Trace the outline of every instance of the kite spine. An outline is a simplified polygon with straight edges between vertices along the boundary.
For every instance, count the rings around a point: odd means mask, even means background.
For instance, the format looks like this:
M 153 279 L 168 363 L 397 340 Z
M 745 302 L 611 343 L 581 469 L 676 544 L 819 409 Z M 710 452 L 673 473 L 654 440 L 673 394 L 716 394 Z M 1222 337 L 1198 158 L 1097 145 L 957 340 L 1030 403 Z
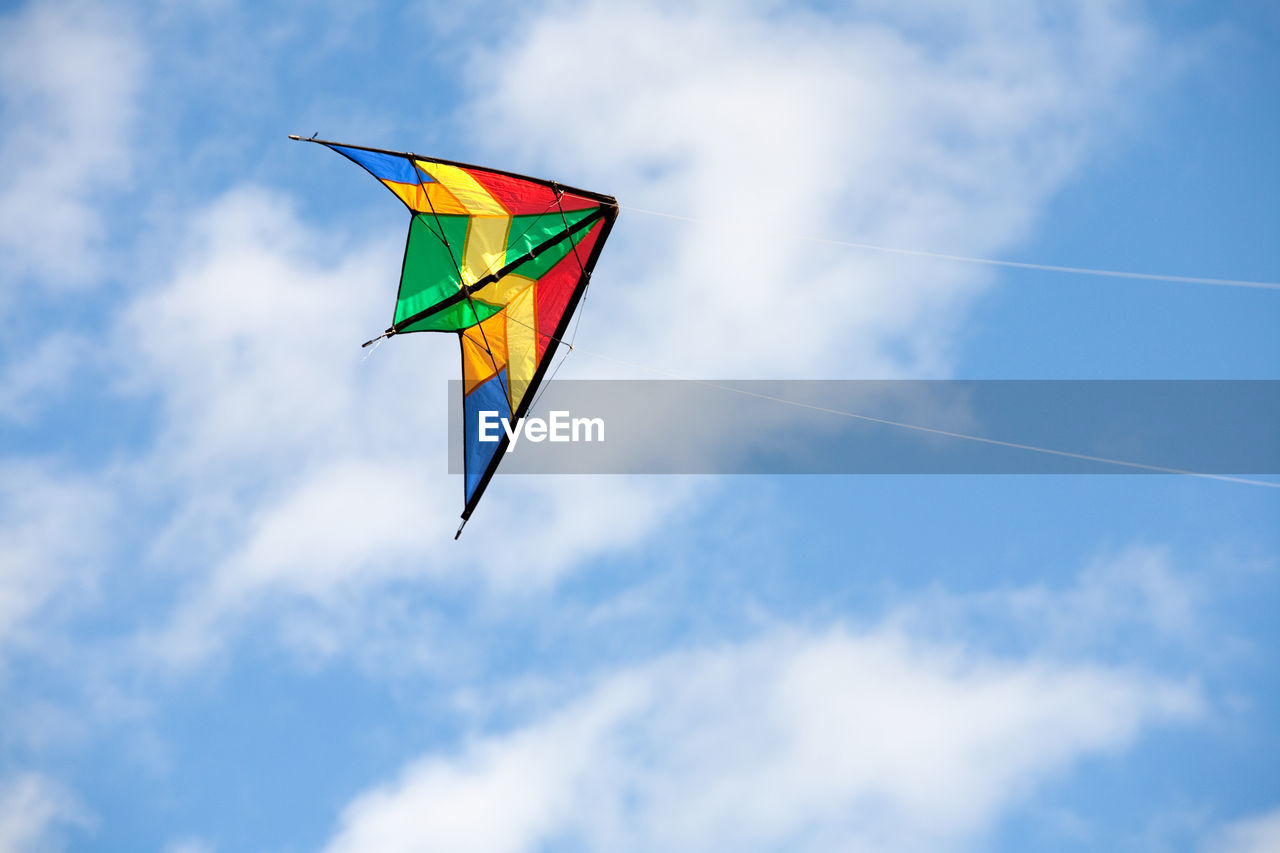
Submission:
M 418 160 L 497 174 L 544 186 L 593 200 L 603 205 L 617 206 L 617 198 L 597 192 L 565 185 L 558 182 L 510 171 L 451 160 L 380 148 L 342 143 L 334 141 L 290 134 L 288 138 L 297 141 L 311 142 L 329 147 L 335 146 L 393 156 L 414 160 Z

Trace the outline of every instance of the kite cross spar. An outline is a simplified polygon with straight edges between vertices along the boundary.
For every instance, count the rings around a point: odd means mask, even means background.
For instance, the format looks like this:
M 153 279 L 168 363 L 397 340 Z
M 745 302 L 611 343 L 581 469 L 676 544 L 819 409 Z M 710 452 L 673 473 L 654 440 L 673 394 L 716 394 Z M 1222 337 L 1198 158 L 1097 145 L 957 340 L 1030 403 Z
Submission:
M 292 135 L 288 138 L 324 145 L 365 169 L 391 191 L 411 212 L 400 282 L 392 323 L 383 333 L 364 344 L 408 332 L 452 332 L 458 335 L 462 358 L 464 433 L 464 504 L 457 539 L 505 454 L 509 440 L 505 433 L 497 442 L 479 443 L 479 411 L 496 411 L 512 424 L 525 416 L 590 281 L 590 275 L 619 211 L 616 198 L 514 173 L 417 155 Z

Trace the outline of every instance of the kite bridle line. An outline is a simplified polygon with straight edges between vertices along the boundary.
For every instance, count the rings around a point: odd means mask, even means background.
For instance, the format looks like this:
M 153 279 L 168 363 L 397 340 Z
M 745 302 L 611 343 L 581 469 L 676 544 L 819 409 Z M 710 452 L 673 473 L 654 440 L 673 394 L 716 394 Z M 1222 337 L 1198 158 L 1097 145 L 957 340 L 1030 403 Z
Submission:
M 541 387 L 528 405 L 527 410 L 531 410 L 545 392 L 572 350 L 583 311 L 583 307 L 591 279 L 591 271 L 585 268 L 578 250 L 578 241 L 571 238 L 576 232 L 587 227 L 584 223 L 594 224 L 597 219 L 603 216 L 603 208 L 585 217 L 573 226 L 569 224 L 561 200 L 565 192 L 564 187 L 557 182 L 551 181 L 551 187 L 554 193 L 554 201 L 548 204 L 537 218 L 539 219 L 548 212 L 554 203 L 558 208 L 565 230 L 555 237 L 551 238 L 533 249 L 519 260 L 502 268 L 507 270 L 533 259 L 539 254 L 567 237 L 570 238 L 572 251 L 580 270 L 583 286 L 581 298 L 575 312 L 574 323 L 569 342 L 565 342 L 566 350 L 548 376 L 539 383 Z M 469 516 L 464 516 L 455 536 L 455 541 L 459 538 Z M 535 219 L 531 219 L 518 239 L 522 239 L 534 225 Z M 529 328 L 527 324 L 515 319 L 508 312 L 507 321 Z M 499 280 L 507 273 L 501 272 L 493 274 L 494 280 Z M 486 270 L 486 275 L 491 274 L 493 263 Z M 473 291 L 480 289 L 481 285 L 477 281 L 477 286 L 472 288 Z
M 469 287 L 464 286 L 459 292 L 436 304 L 396 323 L 378 336 L 363 343 L 361 347 L 366 347 L 381 339 L 400 333 L 404 329 L 432 315 L 459 303 L 471 293 L 474 293 L 499 280 L 565 239 L 592 226 L 605 217 L 603 206 L 570 226 L 568 230 L 547 239 L 516 259 L 496 271 L 489 273 Z
M 577 242 L 573 242 L 572 246 L 575 259 L 579 266 L 584 284 L 582 296 L 574 316 L 573 326 L 569 341 L 563 342 L 567 348 L 530 404 L 530 410 L 534 407 L 546 391 L 574 348 L 574 343 L 584 310 L 585 301 L 591 282 L 591 271 L 586 269 L 578 252 Z M 565 191 L 559 184 L 553 182 L 556 203 L 567 231 L 569 227 L 561 199 Z
M 440 237 L 457 269 L 460 292 L 464 295 L 476 321 L 475 327 L 479 329 L 484 347 L 506 399 L 510 402 L 510 395 L 496 362 L 496 358 L 487 339 L 479 313 L 471 296 L 470 289 L 463 276 L 461 263 L 455 255 L 445 235 L 443 225 L 421 178 L 423 170 L 416 164 L 419 159 L 426 160 L 430 158 L 419 158 L 415 155 L 409 155 L 410 163 L 417 177 L 419 187 L 436 222 Z M 466 330 L 459 330 L 460 340 L 466 336 Z M 458 532 L 460 536 L 461 526 Z
M 554 334 L 540 331 L 509 315 L 508 321 L 531 329 L 534 333 L 558 344 L 564 343 L 570 352 L 577 348 L 595 357 L 676 379 L 694 382 L 705 386 L 790 406 L 868 422 L 979 443 L 1159 473 L 1179 475 L 1280 489 L 1280 483 L 1148 464 L 1091 455 L 962 433 L 829 408 L 751 391 L 707 380 L 698 379 L 574 346 L 577 324 L 569 340 L 565 340 L 566 316 Z M 811 242 L 896 254 L 1012 268 L 1131 279 L 1280 290 L 1280 282 L 1257 281 L 1172 275 L 1031 263 L 942 253 L 815 237 L 809 235 L 791 234 L 786 236 Z M 357 149 L 407 158 L 411 161 L 422 160 L 467 168 L 483 168 L 487 171 L 532 181 L 553 188 L 558 203 L 562 190 L 558 184 L 505 171 L 381 149 L 350 145 L 291 135 L 290 139 L 315 142 L 332 147 Z M 422 183 L 421 173 L 417 173 L 417 178 L 459 277 L 460 290 L 453 303 L 467 298 L 478 321 L 479 317 L 471 297 L 473 288 L 463 284 L 461 266 L 443 234 L 443 227 Z M 598 201 L 603 208 L 576 224 L 584 227 L 603 214 L 606 206 L 615 213 L 621 206 L 614 199 L 594 192 L 571 189 L 575 194 Z M 627 206 L 631 211 L 676 220 L 714 224 L 716 220 L 684 216 L 636 207 Z M 589 271 L 583 263 L 575 241 L 572 248 L 583 275 L 583 285 L 577 299 L 569 307 L 573 314 L 590 283 Z M 462 529 L 491 474 L 489 470 L 464 510 Z M 397 323 L 383 335 L 368 342 L 366 346 L 397 333 L 405 326 Z M 481 327 L 486 349 L 496 371 L 496 360 Z M 553 240 L 552 244 L 572 235 L 577 229 L 567 229 Z M 554 377 L 567 356 L 567 351 L 550 375 Z M 540 248 L 516 263 L 523 263 L 535 256 Z M 541 384 L 543 369 L 532 380 Z M 477 280 L 476 286 L 485 286 L 492 282 Z M 560 204 L 561 219 L 567 224 L 562 204 Z M 511 271 L 509 264 L 498 275 Z M 540 393 L 527 404 L 536 403 Z M 610 217 L 605 219 L 606 226 L 613 222 Z M 520 407 L 527 412 L 529 404 Z
M 581 299 L 575 314 L 573 330 L 568 344 L 569 350 L 573 350 L 573 345 L 583 312 L 585 300 L 590 288 L 592 271 L 585 267 L 578 251 L 578 245 L 576 241 L 571 243 L 573 253 L 579 267 L 584 285 Z M 565 189 L 558 184 L 553 184 L 556 201 L 566 232 L 570 227 L 561 200 Z
M 504 170 L 432 157 L 420 157 L 413 153 L 356 145 L 321 139 L 315 133 L 307 139 L 291 134 L 293 140 L 314 142 L 330 148 L 358 165 L 381 182 L 416 216 L 429 212 L 436 223 L 438 236 L 458 277 L 458 291 L 440 303 L 457 304 L 466 299 L 481 333 L 486 351 L 496 372 L 496 358 L 471 295 L 480 289 L 516 269 L 548 248 L 589 228 L 598 235 L 583 259 L 577 240 L 570 245 L 581 273 L 562 307 L 558 307 L 553 332 L 534 330 L 543 337 L 566 345 L 572 351 L 573 344 L 563 340 L 589 283 L 591 272 L 616 219 L 619 208 L 616 198 L 598 192 L 560 185 L 556 182 Z M 463 265 L 446 237 L 441 217 L 424 185 L 424 178 L 430 175 L 427 169 L 418 167 L 419 162 L 432 163 L 504 176 L 550 189 L 560 209 L 562 223 L 568 223 L 561 198 L 566 191 L 578 197 L 595 202 L 595 207 L 570 226 L 495 273 L 491 271 L 496 258 L 487 264 L 483 275 L 469 285 L 463 281 Z M 415 210 L 402 196 L 399 191 L 362 157 L 355 155 L 356 151 L 364 151 L 408 161 L 415 170 L 414 179 L 427 202 L 428 211 Z M 459 534 L 482 496 L 496 469 L 506 442 L 505 437 L 477 483 L 469 487 L 469 495 L 463 510 Z M 449 306 L 437 303 L 424 313 L 393 324 L 383 334 L 363 344 L 369 346 L 407 329 L 409 325 Z M 552 360 L 548 357 L 539 359 L 529 383 L 528 391 L 535 391 L 545 379 Z M 512 415 L 517 421 L 526 414 L 536 395 L 525 393 Z M 505 382 L 499 374 L 500 385 L 509 400 L 510 394 Z M 527 328 L 525 323 L 507 315 L 507 319 Z M 541 219 L 551 207 L 549 203 L 536 218 Z M 460 354 L 465 360 L 466 350 L 460 345 Z M 467 332 L 465 328 L 458 331 L 461 336 Z M 532 220 L 524 233 L 535 224 Z
M 552 188 L 555 194 L 555 203 L 559 211 L 562 221 L 567 232 L 570 227 L 563 207 L 562 198 L 564 194 L 564 190 L 558 183 L 552 182 Z M 586 290 L 589 286 L 590 282 L 590 273 L 585 267 L 578 252 L 577 242 L 571 244 L 574 257 L 577 262 L 586 285 L 584 288 L 584 299 Z
M 616 199 L 593 191 L 580 189 L 514 172 L 400 151 L 342 143 L 318 138 L 318 132 L 308 137 L 289 133 L 290 140 L 314 142 L 342 153 L 341 149 L 361 150 L 406 159 L 414 171 L 415 177 L 437 227 L 435 235 L 445 247 L 458 274 L 459 293 L 421 312 L 392 325 L 381 334 L 363 343 L 361 347 L 367 347 L 397 334 L 405 328 L 466 299 L 479 328 L 485 351 L 489 357 L 505 396 L 510 397 L 480 319 L 480 315 L 471 294 L 496 281 L 560 241 L 603 216 L 603 208 L 607 205 L 617 209 Z M 515 262 L 508 264 L 496 273 L 491 273 L 494 261 L 485 270 L 485 274 L 470 286 L 463 281 L 461 264 L 447 239 L 439 216 L 424 185 L 418 160 L 466 169 L 475 169 L 544 185 L 552 188 L 567 230 L 535 247 Z M 559 199 L 566 190 L 599 203 L 602 208 L 569 227 Z M 589 280 L 589 273 L 583 266 L 574 242 L 575 259 Z M 531 220 L 522 233 L 522 238 L 535 223 Z M 415 217 L 421 213 L 405 203 Z M 539 217 L 549 211 L 552 203 L 548 203 Z M 465 336 L 465 330 L 459 332 L 460 337 Z
M 586 253 L 585 268 L 589 271 L 593 269 L 617 216 L 618 210 L 616 199 L 596 193 L 565 187 L 567 191 L 599 202 L 599 208 L 583 218 L 575 227 L 591 225 L 592 230 L 600 229 L 591 247 Z M 571 292 L 559 320 L 551 333 L 534 331 L 547 339 L 568 344 L 564 339 L 568 333 L 570 322 L 576 311 L 585 288 L 580 279 Z M 551 358 L 540 361 L 529 383 L 529 390 L 525 395 L 518 409 L 511 413 L 513 420 L 518 420 L 526 415 L 536 397 L 536 391 L 545 379 L 551 366 Z M 497 467 L 497 461 L 506 444 L 499 442 L 498 453 L 485 471 L 464 508 L 462 516 L 466 520 L 476 507 Z M 508 315 L 508 320 L 527 328 L 527 324 Z M 537 181 L 545 186 L 551 186 L 548 181 Z

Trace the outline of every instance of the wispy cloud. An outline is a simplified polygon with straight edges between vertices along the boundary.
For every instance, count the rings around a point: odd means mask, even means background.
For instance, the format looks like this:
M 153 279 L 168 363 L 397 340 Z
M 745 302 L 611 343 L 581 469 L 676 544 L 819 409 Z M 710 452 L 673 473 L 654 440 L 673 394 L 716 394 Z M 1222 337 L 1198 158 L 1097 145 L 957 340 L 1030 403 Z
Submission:
M 413 667 L 414 688 L 456 698 L 461 718 L 478 708 L 471 739 L 424 754 L 349 801 L 328 844 L 332 853 L 356 849 L 535 849 L 561 841 L 604 849 L 926 849 L 980 839 L 1029 796 L 1090 758 L 1121 753 L 1158 726 L 1191 724 L 1217 703 L 1174 669 L 1102 653 L 1131 635 L 1197 636 L 1201 592 L 1160 548 L 1119 551 L 1070 583 L 924 595 L 867 625 L 753 614 L 729 629 L 716 618 L 694 644 L 670 623 L 707 593 L 662 583 L 662 569 L 641 565 L 635 594 L 612 598 L 618 578 L 567 578 L 696 521 L 705 486 L 680 480 L 511 478 L 497 481 L 461 543 L 451 542 L 462 487 L 445 473 L 446 380 L 457 376 L 456 343 L 446 336 L 404 336 L 363 362 L 357 343 L 385 326 L 404 232 L 354 240 L 326 195 L 323 213 L 244 179 L 291 180 L 251 157 L 260 127 L 284 115 L 335 115 L 364 131 L 431 119 L 437 141 L 456 127 L 396 90 L 378 103 L 366 76 L 342 81 L 345 43 L 380 54 L 380 15 L 279 20 L 272 8 L 166 5 L 123 14 L 74 3 L 31 3 L 0 16 L 0 154 L 12 167 L 0 181 L 0 301 L 102 281 L 99 249 L 114 237 L 113 213 L 98 203 L 139 167 L 129 149 L 139 127 L 167 127 L 146 150 L 154 165 L 199 174 L 200 193 L 150 184 L 129 190 L 158 225 L 135 237 L 136 281 L 99 313 L 56 319 L 46 341 L 0 367 L 0 418 L 38 433 L 41 402 L 70 377 L 86 385 L 107 374 L 137 427 L 77 474 L 50 460 L 0 459 L 0 663 L 15 650 L 48 667 L 3 702 L 4 746 L 24 760 L 91 740 L 143 740 L 176 766 L 202 747 L 199 734 L 165 727 L 154 666 L 189 682 L 261 636 L 306 658 Z M 1141 111 L 1139 75 L 1166 53 L 1126 4 L 858 3 L 858 15 L 823 15 L 779 3 L 588 2 L 460 6 L 431 37 L 468 44 L 470 15 L 489 19 L 463 76 L 474 86 L 454 118 L 476 131 L 468 157 L 614 192 L 627 204 L 702 217 L 707 223 L 675 223 L 625 210 L 587 303 L 581 343 L 639 362 L 704 376 L 865 376 L 947 374 L 962 313 L 991 278 L 949 265 L 864 256 L 789 239 L 797 232 L 982 255 L 1015 247 L 1091 152 L 1109 140 L 1116 103 Z M 43 775 L 13 775 L 0 784 L 0 850 L 55 849 L 61 831 L 87 822 L 74 797 Z M 518 645 L 565 615 L 580 616 L 581 659 L 555 665 Z M 317 102 L 284 97 L 323 63 L 338 83 Z M 191 102 L 174 116 L 138 112 L 149 85 Z M 108 565 L 110 599 L 79 626 L 64 618 L 95 591 Z M 174 853 L 212 849 L 184 823 L 159 835 Z M 732 522 L 702 541 L 749 541 L 750 525 Z M 619 367 L 574 357 L 567 370 L 612 375 Z M 993 614 L 1018 643 L 991 643 Z M 522 624 L 477 635 L 524 607 Z M 795 561 L 786 532 L 767 546 Z M 219 105 L 260 98 L 204 123 Z M 722 612 L 751 609 L 732 594 Z M 297 59 L 299 78 L 275 76 Z M 250 41 L 273 48 L 243 57 Z
M 120 186 L 129 177 L 133 164 L 129 145 L 145 61 L 145 49 L 124 15 L 87 2 L 31 3 L 0 18 L 0 97 L 7 118 L 0 139 L 0 156 L 8 166 L 0 180 L 0 242 L 7 258 L 0 283 L 7 291 L 21 281 L 55 287 L 99 281 L 97 249 L 108 234 L 107 218 L 97 204 L 101 190 Z
M 1209 841 L 1201 848 L 1207 853 L 1264 853 L 1280 849 L 1280 808 L 1269 812 L 1240 819 L 1225 826 Z
M 62 833 L 68 826 L 84 828 L 90 825 L 91 820 L 85 810 L 68 792 L 46 777 L 38 774 L 25 774 L 0 781 L 0 850 L 4 853 L 44 853 L 63 849 Z
M 1150 653 L 1153 644 L 1195 644 L 1210 627 L 1208 602 L 1212 601 L 1205 578 L 1207 571 L 1182 567 L 1169 547 L 1134 545 L 1092 557 L 1083 570 L 1059 586 L 1041 582 L 959 594 L 939 587 L 924 592 L 912 591 L 894 617 L 900 624 L 939 635 L 969 631 L 982 624 L 1016 647 L 1036 646 L 1060 654 L 1096 653 L 1100 651 L 1118 655 Z M 1211 558 L 1216 573 L 1226 571 L 1221 559 Z
M 875 376 L 946 374 L 952 335 L 967 303 L 989 278 L 954 265 L 888 260 L 797 240 L 796 235 L 980 254 L 1007 249 L 1028 234 L 1046 200 L 1067 181 L 1114 120 L 1117 103 L 1139 86 L 1138 66 L 1152 59 L 1153 37 L 1117 4 L 1092 4 L 1054 16 L 1036 3 L 996 10 L 989 4 L 859 4 L 859 15 L 823 16 L 781 4 L 581 2 L 526 16 L 520 33 L 475 57 L 475 104 L 465 112 L 479 145 L 507 161 L 617 193 L 623 204 L 697 217 L 708 222 L 662 221 L 626 209 L 592 297 L 593 316 L 614 318 L 583 330 L 583 344 L 697 376 Z
M 1029 14 L 1004 23 L 979 11 L 948 17 L 962 47 L 940 51 L 916 25 L 887 11 L 870 23 L 834 22 L 765 5 L 742 7 L 711 3 L 661 9 L 641 4 L 582 4 L 526 12 L 496 58 L 483 50 L 473 58 L 477 89 L 462 113 L 476 127 L 518 127 L 520 131 L 477 143 L 504 163 L 612 190 L 629 202 L 703 215 L 730 225 L 669 228 L 627 212 L 588 301 L 583 343 L 637 360 L 705 374 L 838 376 L 946 371 L 947 327 L 979 280 L 956 268 L 920 270 L 790 243 L 784 233 L 834 228 L 881 240 L 980 251 L 1018 239 L 1035 213 L 1078 163 L 1091 129 L 1148 45 L 1145 32 L 1116 12 L 1079 13 L 1060 26 Z M 690 489 L 617 480 L 587 485 L 505 481 L 490 493 L 476 524 L 502 534 L 445 550 L 454 483 L 433 478 L 414 483 L 407 472 L 443 470 L 443 407 L 429 407 L 456 366 L 440 339 L 396 341 L 363 364 L 351 344 L 381 326 L 385 304 L 368 297 L 395 279 L 399 234 L 374 244 L 351 245 L 308 228 L 287 200 L 246 187 L 193 212 L 178 272 L 139 296 L 119 330 L 117 347 L 140 386 L 159 394 L 164 413 L 146 468 L 189 497 L 159 540 L 215 536 L 175 621 L 175 647 L 196 648 L 259 590 L 321 601 L 339 591 L 474 566 L 497 587 L 553 581 L 590 557 L 641 540 L 684 506 Z M 771 335 L 780 314 L 799 311 L 792 333 Z M 535 520 L 519 509 L 531 501 L 542 507 Z M 601 370 L 579 358 L 572 369 Z
M 196 660 L 219 646 L 219 637 L 267 596 L 323 603 L 345 601 L 349 593 L 403 579 L 441 577 L 469 568 L 497 588 L 543 586 L 592 555 L 625 546 L 647 534 L 693 493 L 690 485 L 668 478 L 662 486 L 640 480 L 504 482 L 485 503 L 484 517 L 504 532 L 462 547 L 451 540 L 459 508 L 459 482 L 446 476 L 446 380 L 456 372 L 456 341 L 442 336 L 413 336 L 365 361 L 357 343 L 382 324 L 385 303 L 367 298 L 395 277 L 399 236 L 369 245 L 333 247 L 334 237 L 303 225 L 286 199 L 260 190 L 242 189 L 215 200 L 193 219 L 184 244 L 191 249 L 172 277 L 140 295 L 114 332 L 112 349 L 129 389 L 158 396 L 160 409 L 150 446 L 127 466 L 126 487 L 140 494 L 178 495 L 175 511 L 151 532 L 151 562 L 171 565 L 189 583 L 169 628 L 145 644 L 170 662 Z M 532 500 L 541 508 L 535 516 L 521 510 Z
M 75 372 L 85 363 L 88 350 L 84 337 L 64 332 L 57 332 L 41 340 L 32 351 L 18 354 L 8 363 L 0 363 L 0 420 L 26 426 L 38 422 L 49 399 L 61 399 Z
M 1050 777 L 1064 773 L 1084 757 L 1120 751 L 1155 723 L 1193 720 L 1201 710 L 1198 692 L 1183 685 L 1095 666 L 1063 666 L 1032 659 L 1003 659 L 974 654 L 960 646 L 921 643 L 887 628 L 860 634 L 837 628 L 819 634 L 777 630 L 751 642 L 667 656 L 650 664 L 610 674 L 576 701 L 505 734 L 479 735 L 458 753 L 427 756 L 405 768 L 396 779 L 359 795 L 346 809 L 327 853 L 372 849 L 510 851 L 542 849 L 551 844 L 617 850 L 807 849 L 922 850 L 951 846 L 978 837 Z
M 104 567 L 109 536 L 107 531 L 117 509 L 113 498 L 97 484 L 72 477 L 66 477 L 34 464 L 0 464 L 0 665 L 13 644 L 28 642 L 28 634 L 40 635 L 55 620 L 55 603 L 69 604 L 78 596 L 81 604 L 91 594 Z M 36 613 L 41 615 L 40 625 L 33 624 Z

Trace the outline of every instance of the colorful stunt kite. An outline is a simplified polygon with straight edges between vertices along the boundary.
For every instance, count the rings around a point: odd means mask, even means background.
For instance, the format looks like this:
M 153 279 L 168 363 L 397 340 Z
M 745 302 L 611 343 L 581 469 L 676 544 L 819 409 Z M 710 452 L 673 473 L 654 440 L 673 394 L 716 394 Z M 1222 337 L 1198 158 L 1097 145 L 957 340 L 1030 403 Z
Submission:
M 615 198 L 508 172 L 415 155 L 291 136 L 325 145 L 363 167 L 396 195 L 410 210 L 411 217 L 393 323 L 375 340 L 409 332 L 457 332 L 462 352 L 464 434 L 465 526 L 509 444 L 505 432 L 498 442 L 479 442 L 479 412 L 494 411 L 513 425 L 525 415 L 588 284 L 592 270 L 618 213 Z

